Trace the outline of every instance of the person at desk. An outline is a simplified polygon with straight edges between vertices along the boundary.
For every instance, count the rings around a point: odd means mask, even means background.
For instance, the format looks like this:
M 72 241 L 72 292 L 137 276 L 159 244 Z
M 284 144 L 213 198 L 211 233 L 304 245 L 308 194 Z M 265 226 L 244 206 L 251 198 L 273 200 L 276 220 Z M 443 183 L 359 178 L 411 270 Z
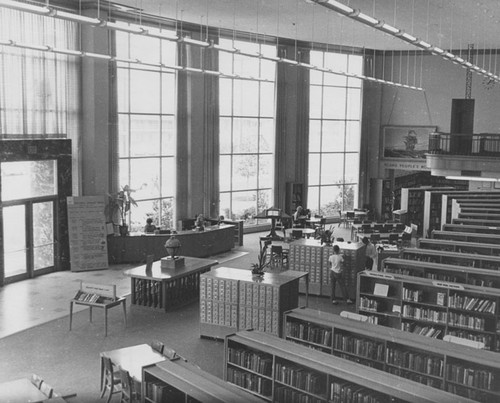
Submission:
M 147 218 L 145 227 L 144 228 L 144 232 L 147 233 L 154 233 L 157 228 L 156 227 L 153 223 L 153 219 L 151 218 Z
M 338 245 L 334 245 L 333 250 L 333 254 L 329 258 L 329 262 L 331 281 L 331 292 L 332 304 L 336 305 L 338 302 L 335 296 L 336 285 L 338 281 L 342 293 L 345 300 L 348 305 L 353 303 L 349 297 L 347 288 L 345 282 L 343 278 L 343 268 L 344 258 L 342 254 L 340 254 L 340 249 Z
M 304 227 L 305 225 L 306 213 L 305 209 L 301 206 L 298 206 L 296 210 L 293 214 L 293 223 L 295 227 Z
M 362 241 L 366 246 L 366 250 L 365 254 L 366 256 L 365 265 L 365 269 L 368 270 L 377 270 L 377 250 L 374 244 L 372 244 L 368 238 L 363 236 Z

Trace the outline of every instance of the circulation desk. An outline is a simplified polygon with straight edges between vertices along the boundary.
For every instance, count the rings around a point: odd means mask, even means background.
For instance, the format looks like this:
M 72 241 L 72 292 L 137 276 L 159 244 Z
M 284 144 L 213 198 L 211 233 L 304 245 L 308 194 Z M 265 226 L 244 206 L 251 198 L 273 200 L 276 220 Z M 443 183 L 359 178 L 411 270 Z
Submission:
M 221 339 L 228 335 L 238 331 L 251 328 L 279 336 L 282 330 L 283 312 L 298 307 L 299 295 L 299 279 L 304 277 L 307 284 L 309 273 L 290 270 L 279 272 L 266 272 L 262 278 L 252 275 L 251 270 L 224 267 L 220 267 L 202 275 L 200 279 L 200 335 Z
M 154 259 L 157 260 L 168 255 L 164 246 L 166 241 L 171 237 L 167 234 L 138 234 L 140 235 L 120 236 L 112 236 L 108 238 L 108 255 L 109 263 L 113 264 L 120 263 L 138 263 L 145 262 L 148 255 L 154 255 Z M 235 237 L 235 225 L 222 224 L 219 226 L 206 227 L 204 231 L 199 231 L 189 230 L 177 232 L 176 236 L 182 245 L 179 254 L 185 256 L 203 258 L 229 251 L 234 247 Z
M 147 270 L 147 266 L 143 265 L 126 271 L 123 273 L 131 278 L 131 304 L 136 305 L 168 310 L 193 302 L 199 298 L 200 280 L 200 274 L 210 271 L 211 267 L 219 264 L 216 260 L 185 257 L 184 266 L 174 269 L 170 269 L 162 268 L 160 260 L 153 263 L 151 270 Z

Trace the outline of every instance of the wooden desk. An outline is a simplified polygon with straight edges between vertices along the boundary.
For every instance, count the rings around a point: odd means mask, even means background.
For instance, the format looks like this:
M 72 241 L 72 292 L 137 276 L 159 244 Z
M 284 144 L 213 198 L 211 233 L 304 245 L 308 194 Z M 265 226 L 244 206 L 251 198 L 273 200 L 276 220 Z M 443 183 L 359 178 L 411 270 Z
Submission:
M 166 360 L 166 358 L 161 354 L 152 349 L 151 345 L 145 344 L 137 345 L 100 353 L 101 361 L 101 390 L 103 385 L 102 384 L 104 377 L 104 363 L 102 358 L 105 357 L 110 358 L 113 364 L 122 368 L 128 371 L 132 378 L 138 382 L 142 382 L 142 368 L 145 366 L 152 365 Z
M 0 401 L 3 403 L 16 403 L 39 402 L 49 399 L 46 395 L 39 390 L 36 386 L 32 384 L 30 380 L 26 378 L 22 378 L 11 381 L 0 383 Z
M 299 280 L 304 277 L 307 285 L 309 273 L 290 270 L 278 272 L 266 272 L 263 277 L 253 276 L 250 270 L 223 267 L 219 267 L 201 276 L 200 299 L 200 335 L 222 339 L 227 335 L 248 328 L 253 328 L 279 336 L 282 330 L 281 326 L 284 312 L 298 306 L 299 286 Z
M 183 231 L 179 231 L 176 235 L 182 246 L 179 252 L 179 255 L 193 257 L 204 258 L 229 251 L 234 247 L 235 233 L 236 227 L 233 225 L 222 224 L 218 226 L 206 227 L 204 231 L 195 231 L 189 230 Z M 167 234 L 149 235 L 142 234 L 123 237 L 119 236 L 112 236 L 108 238 L 108 257 L 110 263 L 145 263 L 147 255 L 154 255 L 154 260 L 157 260 L 168 255 L 164 246 L 166 241 L 171 237 Z
M 131 278 L 131 304 L 155 308 L 167 310 L 193 302 L 199 298 L 200 274 L 210 271 L 211 267 L 218 264 L 216 260 L 185 257 L 185 265 L 176 269 L 162 269 L 160 260 L 154 262 L 150 272 L 146 270 L 146 264 L 126 271 L 123 273 Z
M 313 234 L 315 234 L 315 229 L 309 228 L 299 228 L 301 227 L 295 228 L 296 227 L 292 228 L 285 229 L 285 234 L 288 240 L 292 235 L 292 231 L 301 231 L 302 233 L 302 237 L 306 236 L 308 238 Z

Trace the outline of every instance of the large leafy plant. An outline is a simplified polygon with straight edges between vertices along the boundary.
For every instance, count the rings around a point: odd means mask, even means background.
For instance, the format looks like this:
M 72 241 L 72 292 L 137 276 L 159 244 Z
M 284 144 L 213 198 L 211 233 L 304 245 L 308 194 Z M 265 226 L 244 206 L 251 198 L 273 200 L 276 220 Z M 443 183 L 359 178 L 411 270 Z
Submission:
M 114 222 L 114 218 L 119 214 L 120 221 L 119 225 L 125 226 L 127 223 L 127 215 L 131 208 L 131 206 L 137 206 L 136 202 L 131 195 L 136 190 L 131 189 L 129 185 L 124 185 L 119 192 L 111 194 L 108 193 L 108 207 L 107 205 L 108 216 L 111 222 Z

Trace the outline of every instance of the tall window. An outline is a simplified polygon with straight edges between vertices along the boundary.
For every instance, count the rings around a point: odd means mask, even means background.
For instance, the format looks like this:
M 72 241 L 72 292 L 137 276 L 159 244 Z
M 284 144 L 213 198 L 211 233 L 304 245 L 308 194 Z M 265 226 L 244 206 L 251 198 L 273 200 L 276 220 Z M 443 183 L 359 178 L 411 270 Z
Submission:
M 119 171 L 120 187 L 128 185 L 135 191 L 131 194 L 139 206 L 130 209 L 130 231 L 137 231 L 143 228 L 148 217 L 152 217 L 156 226 L 172 227 L 175 189 L 175 139 L 176 129 L 174 116 L 176 95 L 176 76 L 174 72 L 143 64 L 127 63 L 117 63 L 118 102 Z M 117 32 L 116 37 L 117 57 L 137 59 L 147 63 L 163 63 L 167 65 L 176 65 L 176 42 L 149 37 Z M 155 28 L 147 28 L 151 33 Z
M 361 80 L 338 75 L 311 70 L 310 81 L 309 167 L 308 186 L 308 207 L 312 212 L 329 216 L 338 215 L 338 210 L 347 210 L 357 206 L 359 175 L 360 130 L 361 108 Z M 339 71 L 362 74 L 362 56 L 315 51 L 311 51 L 311 64 L 330 68 L 334 71 Z
M 274 164 L 274 140 L 275 82 L 276 66 L 274 62 L 223 52 L 219 52 L 219 68 L 221 72 L 238 74 L 242 76 L 267 79 L 271 82 L 263 81 L 226 78 L 220 78 L 220 214 L 229 219 L 243 219 L 247 225 L 254 222 L 252 217 L 272 204 Z M 221 39 L 220 44 L 248 51 L 258 52 L 270 56 L 276 56 L 276 46 Z

